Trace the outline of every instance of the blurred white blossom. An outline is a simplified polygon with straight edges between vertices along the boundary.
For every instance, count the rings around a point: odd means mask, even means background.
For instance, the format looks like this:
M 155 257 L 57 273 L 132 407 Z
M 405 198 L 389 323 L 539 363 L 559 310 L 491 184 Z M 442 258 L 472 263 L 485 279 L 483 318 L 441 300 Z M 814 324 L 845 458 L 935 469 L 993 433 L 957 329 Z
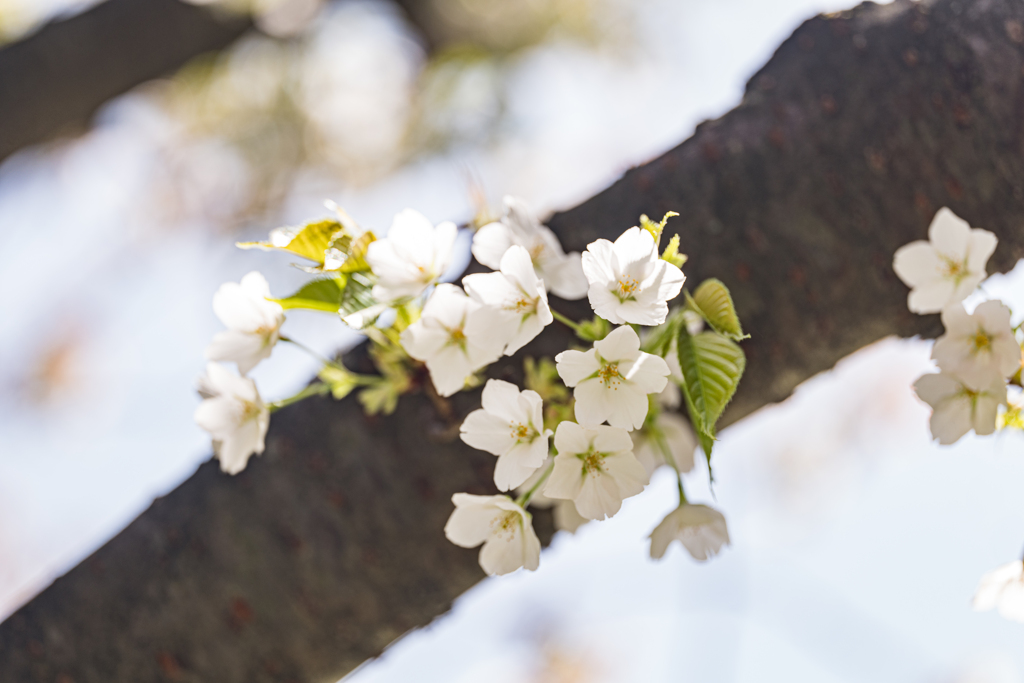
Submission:
M 721 513 L 707 506 L 699 504 L 684 504 L 667 515 L 651 534 L 650 556 L 655 559 L 661 559 L 672 541 L 678 540 L 695 559 L 703 561 L 717 554 L 724 545 L 729 545 L 730 541 L 726 521 Z
M 228 330 L 216 334 L 206 350 L 206 358 L 213 361 L 236 362 L 241 375 L 245 375 L 262 360 L 270 356 L 274 346 L 280 338 L 280 328 L 285 319 L 283 308 L 277 303 L 269 300 L 270 294 L 269 285 L 261 273 L 254 271 L 244 276 L 240 283 L 224 283 L 213 297 L 214 312 Z
M 908 296 L 908 307 L 913 312 L 923 314 L 939 312 L 949 304 L 958 303 L 970 295 L 986 276 L 985 265 L 998 244 L 994 233 L 980 229 L 971 229 L 968 223 L 944 207 L 937 212 L 929 228 L 929 241 L 920 240 L 905 245 L 895 252 L 893 265 L 895 272 L 911 290 Z
M 1021 349 L 1015 338 L 1010 322 L 1011 310 L 1000 301 L 990 300 L 979 305 L 972 314 L 967 314 L 961 304 L 950 305 L 942 311 L 941 319 L 947 331 L 933 345 L 932 356 L 942 370 L 980 382 L 993 375 L 1011 376 L 1021 367 Z
M 587 352 L 568 350 L 556 355 L 557 372 L 568 387 L 574 387 L 575 415 L 581 425 L 596 425 L 606 421 L 613 426 L 629 430 L 641 428 L 649 409 L 648 394 L 661 392 L 666 386 L 669 368 L 665 360 L 660 357 L 640 351 L 640 339 L 631 327 L 623 326 L 614 330 Z
M 634 227 L 626 231 L 613 243 L 602 238 L 593 242 L 582 256 L 582 265 L 589 283 L 588 297 L 592 307 L 599 316 L 615 324 L 661 325 L 668 315 L 668 301 L 676 297 L 681 290 L 685 277 L 679 268 L 660 258 L 654 238 L 649 231 Z
M 412 209 L 407 209 L 396 215 L 386 237 L 373 242 L 367 247 L 366 259 L 378 281 L 373 288 L 373 297 L 382 302 L 389 302 L 420 295 L 443 274 L 451 261 L 457 228 L 453 222 L 444 222 L 434 227 L 426 217 Z
M 403 331 L 400 338 L 402 346 L 411 357 L 425 362 L 436 390 L 441 396 L 450 396 L 463 388 L 467 379 L 476 371 L 499 359 L 505 340 L 478 317 L 483 307 L 454 285 L 439 284 L 426 303 L 419 319 Z
M 194 419 L 200 427 L 211 434 L 222 471 L 235 475 L 245 469 L 249 458 L 253 453 L 260 454 L 264 451 L 264 440 L 269 424 L 269 410 L 261 398 L 253 380 L 235 375 L 217 363 L 208 363 L 205 376 L 200 379 L 200 394 L 205 398 L 195 411 Z
M 490 575 L 508 574 L 521 567 L 535 571 L 539 565 L 540 542 L 532 526 L 532 517 L 511 499 L 504 495 L 483 496 L 464 493 L 457 493 L 451 498 L 456 507 L 445 526 L 446 537 L 454 544 L 468 548 L 483 544 L 479 556 L 479 562 L 484 571 Z
M 674 468 L 683 473 L 688 472 L 694 467 L 694 454 L 697 444 L 693 431 L 688 422 L 679 414 L 661 411 L 652 421 L 647 421 L 642 428 L 630 433 L 633 443 L 633 450 L 639 462 L 643 465 L 649 476 L 661 465 L 668 464 L 668 456 L 674 463 Z
M 513 246 L 506 251 L 500 262 L 501 272 L 471 274 L 462 279 L 467 294 L 485 306 L 480 315 L 506 340 L 505 355 L 512 355 L 535 337 L 553 320 L 543 282 L 537 277 L 527 252 L 522 246 Z
M 482 408 L 471 412 L 464 421 L 460 429 L 462 440 L 470 446 L 498 456 L 494 477 L 495 484 L 500 491 L 507 491 L 524 483 L 547 459 L 550 430 L 544 430 L 542 399 L 536 392 L 528 390 L 521 391 L 513 384 L 501 380 L 489 379 L 482 393 Z
M 1024 622 L 1024 562 L 1018 560 L 1001 566 L 983 576 L 976 591 L 972 605 L 976 611 L 986 611 L 996 608 L 1002 617 L 1019 622 Z
M 979 379 L 967 379 L 945 372 L 922 375 L 913 385 L 919 398 L 929 404 L 933 410 L 930 420 L 931 434 L 943 445 L 952 444 L 972 429 L 980 436 L 992 434 L 995 430 L 998 407 L 1006 402 L 1007 391 L 1004 377 L 994 373 Z

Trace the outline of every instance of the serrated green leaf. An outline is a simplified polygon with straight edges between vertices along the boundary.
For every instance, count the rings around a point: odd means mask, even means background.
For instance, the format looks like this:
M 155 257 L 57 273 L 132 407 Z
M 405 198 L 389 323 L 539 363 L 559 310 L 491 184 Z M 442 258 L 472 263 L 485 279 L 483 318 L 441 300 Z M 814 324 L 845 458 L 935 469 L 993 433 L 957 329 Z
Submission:
M 719 333 L 736 341 L 748 338 L 744 334 L 729 290 L 721 281 L 713 278 L 703 281 L 692 296 L 687 295 L 688 303 Z
M 715 434 L 715 425 L 734 394 L 745 368 L 745 356 L 738 344 L 718 333 L 710 331 L 691 336 L 685 326 L 680 326 L 677 347 L 680 366 L 684 380 L 681 386 L 692 422 L 709 462 Z
M 344 291 L 347 289 L 344 277 L 333 277 L 313 280 L 309 282 L 292 295 L 283 299 L 274 300 L 286 309 L 301 308 L 319 310 L 330 312 L 338 312 L 343 302 Z
M 276 250 L 287 251 L 322 265 L 325 260 L 325 253 L 335 239 L 345 232 L 340 222 L 333 218 L 309 223 L 302 226 L 277 228 L 271 232 L 269 241 L 246 242 L 235 243 L 238 247 L 243 249 L 258 248 L 264 250 Z
M 366 259 L 366 255 L 368 246 L 377 239 L 372 231 L 367 231 L 354 240 L 350 240 L 343 251 L 346 255 L 346 259 L 342 264 L 340 268 L 340 272 L 345 273 L 352 273 L 356 272 L 369 271 L 370 267 Z

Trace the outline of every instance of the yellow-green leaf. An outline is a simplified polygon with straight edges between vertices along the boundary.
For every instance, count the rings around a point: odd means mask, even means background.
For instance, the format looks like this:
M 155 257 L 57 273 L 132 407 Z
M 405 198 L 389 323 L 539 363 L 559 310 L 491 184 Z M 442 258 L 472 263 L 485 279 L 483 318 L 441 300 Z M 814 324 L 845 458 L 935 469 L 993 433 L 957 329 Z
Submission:
M 292 295 L 283 299 L 274 300 L 286 309 L 301 308 L 318 310 L 335 313 L 341 308 L 346 287 L 346 281 L 344 277 L 331 277 L 313 280 L 309 282 Z
M 325 260 L 325 253 L 335 239 L 344 234 L 344 228 L 337 220 L 328 219 L 309 223 L 303 226 L 278 228 L 270 232 L 270 241 L 244 242 L 235 243 L 238 247 L 243 249 L 258 248 L 264 250 L 278 250 L 287 251 L 322 265 Z
M 692 296 L 687 295 L 689 304 L 719 333 L 737 341 L 745 338 L 731 295 L 727 287 L 719 280 L 713 278 L 703 281 Z

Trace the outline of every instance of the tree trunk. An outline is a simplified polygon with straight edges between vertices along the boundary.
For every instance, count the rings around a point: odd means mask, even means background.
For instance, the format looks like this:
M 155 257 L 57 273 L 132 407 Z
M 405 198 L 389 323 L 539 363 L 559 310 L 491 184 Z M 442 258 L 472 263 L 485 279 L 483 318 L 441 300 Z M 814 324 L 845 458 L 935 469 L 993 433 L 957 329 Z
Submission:
M 783 399 L 801 382 L 853 351 L 890 334 L 934 336 L 940 329 L 937 316 L 913 316 L 906 310 L 906 289 L 892 273 L 892 255 L 900 245 L 925 236 L 930 217 L 943 205 L 1001 238 L 991 266 L 1005 271 L 1024 254 L 1024 138 L 1024 5 L 1010 0 L 903 2 L 880 7 L 868 2 L 848 12 L 812 19 L 800 27 L 750 83 L 741 105 L 719 120 L 702 124 L 691 139 L 652 162 L 631 171 L 611 188 L 550 221 L 568 248 L 581 249 L 597 237 L 613 238 L 644 214 L 676 210 L 691 287 L 707 276 L 718 276 L 732 289 L 747 331 L 748 371 L 724 421 L 732 422 L 767 404 Z M 366 419 L 355 400 L 313 399 L 274 414 L 266 453 L 238 477 L 223 476 L 212 462 L 142 515 L 118 536 L 0 625 L 0 681 L 75 683 L 143 683 L 148 681 L 332 683 L 406 631 L 429 622 L 482 577 L 474 551 L 455 548 L 442 535 L 452 492 L 490 492 L 493 458 L 453 439 L 453 426 L 479 402 L 479 391 L 454 397 L 456 420 L 446 422 L 421 393 L 403 397 L 394 416 Z M 552 355 L 572 341 L 557 322 L 519 355 Z M 493 376 L 518 378 L 519 357 L 495 367 Z M 587 302 L 554 302 L 563 311 L 584 316 Z M 539 519 L 550 536 L 550 519 Z

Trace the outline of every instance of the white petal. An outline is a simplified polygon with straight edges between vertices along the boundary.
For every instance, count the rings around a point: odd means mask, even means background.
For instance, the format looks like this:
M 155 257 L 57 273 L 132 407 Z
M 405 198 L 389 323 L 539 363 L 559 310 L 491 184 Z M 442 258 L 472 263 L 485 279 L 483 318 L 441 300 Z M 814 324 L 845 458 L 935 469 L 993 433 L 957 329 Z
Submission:
M 970 231 L 970 227 L 968 223 L 954 214 L 949 208 L 943 207 L 936 214 L 929 228 L 929 239 L 937 252 L 957 262 L 963 261 L 967 254 Z
M 908 297 L 908 307 L 913 313 L 924 314 L 940 312 L 947 304 L 956 302 L 963 299 L 955 296 L 956 286 L 952 280 L 946 279 L 941 279 L 919 286 L 911 291 Z
M 591 441 L 595 431 L 586 429 L 578 424 L 568 421 L 564 421 L 558 424 L 554 438 L 555 447 L 559 453 L 569 455 L 586 452 L 591 447 Z M 556 467 L 558 462 L 556 458 Z
M 621 325 L 630 322 L 620 314 L 623 304 L 614 293 L 609 290 L 608 285 L 602 284 L 591 284 L 588 293 L 588 300 L 596 315 L 614 324 Z
M 462 493 L 453 494 L 452 500 L 456 507 L 445 526 L 444 532 L 449 541 L 459 546 L 468 548 L 476 546 L 483 542 L 491 535 L 492 525 L 497 518 L 503 515 L 504 511 L 494 506 L 494 499 L 499 496 L 480 496 Z
M 625 372 L 625 378 L 645 394 L 658 393 L 665 389 L 670 371 L 667 362 L 659 356 L 641 352 L 638 357 Z
M 589 245 L 586 252 L 581 255 L 581 264 L 585 275 L 592 288 L 596 286 L 604 287 L 617 280 L 617 264 L 614 245 L 606 239 L 599 239 Z
M 583 269 L 580 252 L 573 252 L 566 255 L 564 259 L 543 269 L 541 275 L 547 287 L 557 296 L 566 300 L 575 300 L 580 299 L 587 295 L 589 283 Z
M 594 347 L 603 359 L 610 361 L 636 360 L 640 355 L 640 339 L 634 330 L 627 326 L 621 326 L 612 331 L 602 340 L 595 342 Z M 665 375 L 668 375 L 667 365 Z
M 584 476 L 580 491 L 575 500 L 576 508 L 580 515 L 587 519 L 598 520 L 613 516 L 621 509 L 622 498 L 617 484 L 614 478 L 607 474 L 596 474 L 592 473 Z
M 516 444 L 516 439 L 511 431 L 510 422 L 483 409 L 472 411 L 460 426 L 460 436 L 463 442 L 472 447 L 499 456 L 509 451 Z
M 544 486 L 543 494 L 548 498 L 573 500 L 578 497 L 583 483 L 582 465 L 580 460 L 570 453 L 559 450 L 559 455 L 555 457 L 553 470 Z
M 505 252 L 514 244 L 512 234 L 508 227 L 498 221 L 484 226 L 478 230 L 474 236 L 472 246 L 472 254 L 479 263 L 494 270 L 499 270 L 501 259 Z
M 618 485 L 619 497 L 623 499 L 639 494 L 649 482 L 649 478 L 645 469 L 637 460 L 631 451 L 609 455 L 604 458 L 604 466 L 606 470 L 614 479 Z
M 582 381 L 598 372 L 601 367 L 593 350 L 585 352 L 570 350 L 559 353 L 555 358 L 557 372 L 567 387 L 574 387 Z
M 898 277 L 908 286 L 912 288 L 935 282 L 941 278 L 943 263 L 931 244 L 927 241 L 919 240 L 900 247 L 895 253 L 893 267 Z
M 985 275 L 986 265 L 988 260 L 996 248 L 998 240 L 994 234 L 986 230 L 980 229 L 971 229 L 969 238 L 967 268 L 970 272 Z
M 619 268 L 624 271 L 629 269 L 632 264 L 648 263 L 657 258 L 657 251 L 655 242 L 651 233 L 638 227 L 632 227 L 624 232 L 614 243 L 615 254 L 618 258 Z
M 577 421 L 580 425 L 589 426 L 599 425 L 611 418 L 620 423 L 624 421 L 627 428 L 632 426 L 632 417 L 628 415 L 616 415 L 623 408 L 623 402 L 612 396 L 615 390 L 607 387 L 599 379 L 591 379 L 579 383 L 574 389 L 574 413 Z

